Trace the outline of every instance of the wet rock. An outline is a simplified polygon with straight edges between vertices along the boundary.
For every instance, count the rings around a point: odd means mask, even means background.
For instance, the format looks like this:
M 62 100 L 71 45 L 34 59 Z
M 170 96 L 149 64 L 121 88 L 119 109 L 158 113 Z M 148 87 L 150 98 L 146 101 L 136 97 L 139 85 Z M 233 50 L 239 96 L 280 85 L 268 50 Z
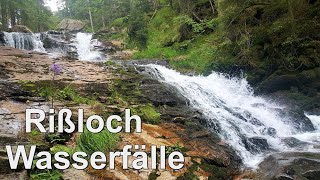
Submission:
M 258 176 L 256 179 L 262 180 L 277 179 L 297 179 L 306 180 L 304 179 L 313 180 L 318 180 L 320 176 L 320 155 L 315 153 L 296 153 L 282 153 L 274 154 L 266 158 L 259 166 L 258 172 Z
M 183 124 L 185 124 L 186 118 L 182 117 L 175 117 L 174 119 L 173 117 L 173 122 Z M 167 119 L 170 120 L 172 119 Z M 163 116 L 162 115 L 162 117 L 163 117 Z
M 286 174 L 282 174 L 278 176 L 274 179 L 279 180 L 294 180 L 294 178 Z
M 320 170 L 310 170 L 302 174 L 302 176 L 307 178 L 309 180 L 318 180 L 320 177 Z
M 50 30 L 46 32 L 48 33 L 46 34 L 60 35 L 64 34 L 64 32 L 60 31 Z
M 243 139 L 243 143 L 244 143 L 246 149 L 251 152 L 255 154 L 258 154 L 266 151 L 269 150 L 269 146 L 267 140 L 263 138 L 257 137 L 253 137 L 251 138 L 247 138 Z
M 160 84 L 144 84 L 141 88 L 144 92 L 146 96 L 147 99 L 153 103 L 153 105 L 158 106 L 166 105 L 171 106 L 176 106 L 180 104 L 185 104 L 185 102 L 179 98 L 175 94 L 168 90 L 164 85 Z
M 301 131 L 305 132 L 306 131 L 314 131 L 315 129 L 310 119 L 307 118 L 304 114 L 304 112 L 300 111 L 293 111 L 293 110 L 288 112 L 289 117 L 292 117 L 292 120 L 296 128 L 300 130 Z
M 210 136 L 210 132 L 205 130 L 201 130 L 203 131 L 197 131 L 191 134 L 190 137 L 194 139 L 197 138 L 202 138 Z
M 1 46 L 5 45 L 6 41 L 5 43 L 4 34 L 3 32 L 0 32 L 0 46 Z
M 205 146 L 206 142 L 205 140 L 192 140 L 186 144 L 186 148 L 189 149 L 193 149 L 192 151 L 188 151 L 186 154 L 189 156 L 194 157 L 200 157 L 204 159 L 205 159 L 208 164 L 212 164 L 221 167 L 228 167 L 231 163 L 231 159 L 229 154 L 224 150 L 218 146 L 212 146 L 206 145 Z
M 308 145 L 308 143 L 301 141 L 293 137 L 291 137 L 283 139 L 283 141 L 288 147 L 295 148 L 303 147 L 307 145 Z
M 320 108 L 316 108 L 311 111 L 306 112 L 306 114 L 313 115 L 315 115 L 320 116 Z
M 45 98 L 39 97 L 31 97 L 22 96 L 18 96 L 10 98 L 19 102 L 25 102 L 29 101 L 36 102 L 45 102 L 46 100 Z
M 41 35 L 41 39 L 43 43 L 44 48 L 50 53 L 51 52 L 56 53 L 58 52 L 65 56 L 69 59 L 72 60 L 77 58 L 78 56 L 75 45 L 70 42 L 71 39 L 75 36 L 69 33 L 63 33 L 59 31 L 53 31 L 55 32 L 50 32 L 44 33 Z
M 271 128 L 271 127 L 267 129 L 267 133 L 269 136 L 273 136 L 274 137 L 277 133 L 276 129 L 275 128 Z

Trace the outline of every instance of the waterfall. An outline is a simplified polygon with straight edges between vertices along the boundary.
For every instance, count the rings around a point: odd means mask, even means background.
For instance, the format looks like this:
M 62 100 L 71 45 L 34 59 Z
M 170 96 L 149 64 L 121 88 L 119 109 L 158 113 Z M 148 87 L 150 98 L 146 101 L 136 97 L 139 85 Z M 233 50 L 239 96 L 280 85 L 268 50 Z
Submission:
M 289 117 L 285 117 L 281 111 L 284 107 L 259 96 L 255 96 L 253 91 L 246 80 L 241 78 L 231 78 L 215 72 L 208 76 L 189 76 L 183 75 L 175 71 L 159 65 L 146 65 L 146 71 L 158 80 L 175 88 L 176 90 L 190 101 L 190 105 L 202 113 L 206 119 L 206 126 L 211 130 L 219 135 L 223 141 L 227 142 L 237 153 L 242 159 L 245 167 L 255 168 L 268 155 L 275 152 L 294 151 L 313 151 L 320 152 L 316 148 L 320 143 L 320 123 L 319 116 L 308 116 L 315 127 L 319 131 L 313 131 L 301 130 L 299 125 Z M 297 146 L 292 145 L 297 142 Z M 305 123 L 311 122 L 307 120 Z
M 39 33 L 32 34 L 32 33 L 4 32 L 4 41 L 6 46 L 9 46 L 14 48 L 28 50 L 32 50 L 40 52 L 48 52 L 50 56 L 54 58 L 62 56 L 69 55 L 73 57 L 78 57 L 79 60 L 96 61 L 105 59 L 101 52 L 97 49 L 103 49 L 102 44 L 95 39 L 92 39 L 93 35 L 89 33 L 85 33 L 69 34 L 75 38 L 71 38 L 71 42 L 66 40 L 64 34 L 56 34 L 42 33 L 43 36 Z M 45 42 L 45 46 L 48 51 L 43 47 Z
M 40 33 L 33 34 L 29 33 L 23 33 L 15 32 L 7 33 L 9 32 L 4 32 L 4 35 L 5 45 L 8 46 L 19 49 L 30 50 L 32 50 L 40 52 L 45 52 L 45 49 L 41 40 L 40 39 Z
M 76 45 L 78 55 L 80 60 L 102 60 L 103 58 L 103 57 L 100 52 L 95 50 L 95 46 L 100 46 L 101 44 L 96 40 L 92 39 L 93 35 L 89 33 L 78 33 L 77 32 L 76 37 L 73 41 L 75 42 L 75 47 Z

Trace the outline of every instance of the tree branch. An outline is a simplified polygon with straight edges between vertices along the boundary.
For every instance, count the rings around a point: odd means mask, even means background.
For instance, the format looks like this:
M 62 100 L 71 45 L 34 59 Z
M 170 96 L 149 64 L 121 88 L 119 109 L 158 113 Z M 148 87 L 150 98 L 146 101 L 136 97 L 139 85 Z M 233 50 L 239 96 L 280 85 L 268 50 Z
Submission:
M 254 6 L 260 6 L 271 5 L 268 3 L 256 3 L 252 4 L 246 7 L 240 11 L 238 15 L 231 20 L 227 27 L 230 27 L 235 20 L 246 10 L 249 8 L 253 7 Z

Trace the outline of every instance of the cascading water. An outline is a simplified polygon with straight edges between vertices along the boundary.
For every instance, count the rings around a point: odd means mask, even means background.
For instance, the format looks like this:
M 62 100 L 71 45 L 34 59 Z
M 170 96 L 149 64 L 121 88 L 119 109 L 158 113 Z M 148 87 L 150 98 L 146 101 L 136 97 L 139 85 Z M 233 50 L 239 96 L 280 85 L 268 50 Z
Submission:
M 288 117 L 282 117 L 280 112 L 283 107 L 267 101 L 266 99 L 259 97 L 253 95 L 253 91 L 250 87 L 245 79 L 229 78 L 221 74 L 213 73 L 207 77 L 201 76 L 187 76 L 159 65 L 146 65 L 146 71 L 157 79 L 176 88 L 179 93 L 180 93 L 190 101 L 190 106 L 199 110 L 206 118 L 208 127 L 213 131 L 219 134 L 221 138 L 234 148 L 243 161 L 246 167 L 256 168 L 266 155 L 273 152 L 296 151 L 314 151 L 319 152 L 320 150 L 313 147 L 319 145 L 320 133 L 320 121 L 319 116 L 308 116 L 317 130 L 312 132 L 305 132 Z M 291 147 L 283 140 L 295 138 L 298 140 L 308 142 L 308 144 L 304 143 L 302 147 Z
M 28 33 L 10 32 L 12 33 L 6 32 L 4 32 L 4 35 L 5 45 L 8 46 L 19 49 L 30 50 L 32 50 L 40 52 L 45 52 L 45 49 L 41 40 L 40 39 L 40 34 L 38 33 L 34 34 Z
M 78 55 L 80 60 L 90 60 L 88 61 L 97 60 L 102 60 L 103 58 L 103 57 L 99 51 L 94 50 L 95 46 L 100 46 L 101 44 L 96 40 L 94 40 L 92 39 L 93 35 L 88 33 L 77 33 L 76 36 L 74 45 L 76 46 Z

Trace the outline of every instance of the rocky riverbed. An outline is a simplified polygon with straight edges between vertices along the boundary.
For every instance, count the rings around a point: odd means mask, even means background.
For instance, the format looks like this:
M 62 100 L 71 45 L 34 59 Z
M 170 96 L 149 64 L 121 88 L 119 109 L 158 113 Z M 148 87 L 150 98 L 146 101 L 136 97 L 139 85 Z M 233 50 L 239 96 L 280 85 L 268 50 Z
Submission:
M 12 145 L 25 144 L 38 146 L 38 150 L 49 150 L 58 145 L 75 146 L 78 134 L 56 134 L 61 139 L 53 141 L 50 134 L 33 133 L 29 134 L 24 133 L 24 118 L 25 109 L 30 107 L 42 109 L 48 111 L 52 102 L 40 93 L 39 89 L 51 86 L 52 76 L 49 69 L 53 63 L 61 64 L 63 68 L 63 73 L 56 77 L 55 85 L 60 92 L 66 87 L 71 87 L 77 89 L 78 96 L 91 97 L 94 103 L 76 102 L 70 97 L 54 100 L 54 108 L 59 109 L 67 107 L 75 111 L 79 108 L 85 109 L 86 115 L 95 114 L 121 114 L 128 107 L 150 106 L 161 114 L 159 123 L 143 122 L 143 134 L 120 134 L 121 140 L 118 145 L 117 149 L 121 149 L 124 145 L 129 144 L 165 145 L 174 149 L 182 151 L 186 157 L 185 166 L 181 171 L 163 170 L 154 171 L 150 170 L 137 171 L 130 169 L 126 171 L 122 170 L 120 160 L 116 166 L 116 170 L 109 170 L 97 171 L 89 168 L 85 171 L 71 169 L 61 172 L 64 179 L 79 179 L 79 175 L 84 179 L 187 179 L 195 177 L 205 179 L 209 177 L 217 179 L 232 179 L 235 175 L 240 174 L 240 167 L 241 161 L 231 148 L 218 137 L 201 126 L 202 117 L 200 113 L 189 108 L 185 100 L 177 95 L 166 86 L 146 76 L 140 74 L 131 66 L 124 66 L 113 63 L 99 63 L 79 61 L 60 58 L 52 60 L 45 54 L 26 51 L 0 46 L 0 80 L 0 133 L 1 145 L 0 149 L 1 179 L 14 179 L 19 178 L 26 179 L 35 174 L 32 170 L 26 172 L 21 166 L 20 170 L 14 171 L 10 170 L 4 145 Z
M 163 170 L 147 170 L 137 171 L 132 168 L 128 170 L 122 170 L 121 159 L 116 162 L 116 170 L 94 170 L 90 168 L 83 170 L 69 169 L 59 173 L 58 178 L 69 179 L 192 179 L 196 178 L 203 179 L 291 179 L 314 180 L 318 179 L 320 170 L 320 157 L 318 153 L 305 152 L 295 153 L 277 153 L 266 158 L 259 166 L 258 170 L 248 170 L 243 167 L 241 160 L 227 143 L 221 140 L 216 134 L 205 127 L 205 121 L 202 114 L 188 106 L 189 102 L 172 88 L 146 75 L 144 67 L 136 65 L 152 63 L 168 67 L 167 61 L 123 61 L 93 62 L 80 61 L 61 57 L 54 59 L 49 58 L 47 54 L 21 50 L 0 46 L 0 165 L 0 179 L 35 179 L 40 172 L 34 169 L 25 171 L 20 161 L 19 170 L 13 171 L 9 168 L 5 145 L 37 145 L 37 151 L 47 150 L 52 152 L 55 148 L 63 146 L 69 148 L 75 148 L 80 134 L 43 134 L 35 132 L 28 134 L 24 133 L 25 108 L 39 108 L 47 112 L 52 105 L 46 88 L 54 86 L 53 90 L 64 96 L 54 100 L 54 109 L 61 109 L 67 107 L 75 112 L 80 108 L 84 109 L 87 116 L 93 114 L 105 115 L 112 114 L 123 114 L 125 108 L 131 107 L 138 112 L 142 112 L 140 108 L 145 107 L 151 108 L 155 113 L 160 115 L 158 121 L 143 121 L 143 133 L 121 134 L 115 149 L 119 149 L 128 144 L 165 145 L 172 150 L 179 150 L 186 156 L 185 167 L 181 171 Z M 51 82 L 52 77 L 50 66 L 54 63 L 59 63 L 63 68 L 63 72 L 55 78 L 55 84 Z M 289 141 L 292 146 L 303 146 L 303 142 Z

